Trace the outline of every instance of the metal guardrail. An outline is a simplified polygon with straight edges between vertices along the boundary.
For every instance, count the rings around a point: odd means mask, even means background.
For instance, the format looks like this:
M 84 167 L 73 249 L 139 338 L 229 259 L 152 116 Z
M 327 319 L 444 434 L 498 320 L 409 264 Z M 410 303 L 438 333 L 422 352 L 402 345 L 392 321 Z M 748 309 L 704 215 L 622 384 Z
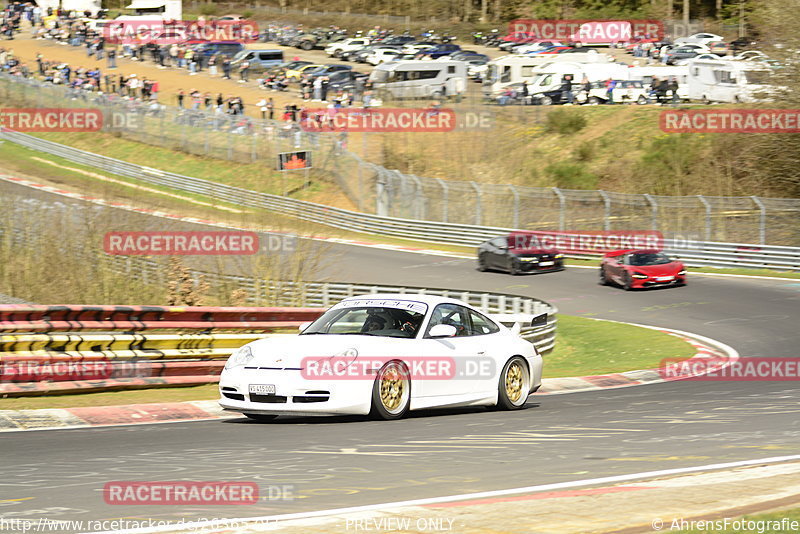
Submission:
M 800 246 L 800 236 L 795 230 L 800 199 L 747 196 L 668 196 L 540 187 L 427 177 L 391 170 L 366 160 L 370 145 L 367 133 L 362 136 L 361 156 L 349 150 L 346 132 L 313 132 L 284 122 L 215 112 L 211 109 L 189 109 L 124 99 L 106 86 L 104 94 L 0 72 L 0 95 L 11 104 L 27 107 L 90 107 L 101 111 L 106 119 L 105 128 L 126 139 L 201 156 L 246 163 L 263 162 L 272 167 L 279 152 L 312 150 L 315 167 L 287 182 L 273 183 L 273 193 L 287 196 L 311 181 L 334 181 L 358 211 L 390 217 L 469 225 L 539 229 L 656 230 L 671 236 L 695 236 L 699 240 Z M 483 106 L 473 107 L 461 103 L 457 109 L 463 127 L 477 120 L 490 122 L 496 118 Z M 512 120 L 520 126 L 542 121 L 545 110 L 540 106 L 530 107 Z
M 397 218 L 356 212 L 295 199 L 252 191 L 228 185 L 151 168 L 88 152 L 20 133 L 7 131 L 2 134 L 7 140 L 29 148 L 65 158 L 74 162 L 98 168 L 111 173 L 178 190 L 197 194 L 244 207 L 264 209 L 345 230 L 413 239 L 428 242 L 474 246 L 486 240 L 513 231 L 508 228 L 449 223 Z M 666 240 L 665 247 L 667 252 L 679 258 L 691 267 L 737 267 L 800 271 L 800 247 L 773 246 L 769 245 L 705 242 L 695 241 L 689 243 Z

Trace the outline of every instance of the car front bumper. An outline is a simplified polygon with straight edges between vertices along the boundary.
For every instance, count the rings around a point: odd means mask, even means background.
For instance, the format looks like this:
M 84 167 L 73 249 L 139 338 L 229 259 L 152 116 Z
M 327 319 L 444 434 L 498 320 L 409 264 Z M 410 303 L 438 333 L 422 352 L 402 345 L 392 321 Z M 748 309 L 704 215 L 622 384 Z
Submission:
M 271 370 L 236 368 L 231 370 L 225 370 L 220 379 L 219 388 L 220 394 L 219 405 L 226 410 L 244 413 L 285 415 L 319 415 L 366 414 L 370 412 L 373 381 L 366 379 L 342 380 L 316 380 L 303 377 L 299 370 Z M 263 395 L 250 392 L 250 385 L 274 385 L 274 394 Z

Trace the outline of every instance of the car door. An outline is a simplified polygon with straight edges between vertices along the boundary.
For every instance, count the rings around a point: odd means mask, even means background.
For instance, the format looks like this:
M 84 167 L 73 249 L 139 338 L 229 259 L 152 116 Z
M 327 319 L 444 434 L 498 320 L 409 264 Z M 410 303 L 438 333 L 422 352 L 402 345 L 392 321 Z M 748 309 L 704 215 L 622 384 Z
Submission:
M 447 397 L 479 398 L 486 396 L 487 390 L 492 391 L 495 386 L 491 379 L 493 376 L 487 353 L 490 335 L 482 335 L 483 326 L 476 330 L 472 323 L 471 310 L 455 303 L 444 303 L 436 306 L 432 312 L 424 333 L 419 342 L 419 357 L 423 360 L 432 360 L 442 372 L 426 374 L 414 381 L 414 370 L 412 369 L 412 387 L 417 388 L 420 397 L 436 398 Z M 456 327 L 456 335 L 448 338 L 430 338 L 430 328 L 440 324 L 447 324 Z
M 508 244 L 506 238 L 502 237 L 491 239 L 490 244 L 490 251 L 487 256 L 487 263 L 489 267 L 505 269 L 507 262 Z
M 613 256 L 609 258 L 606 264 L 606 271 L 611 279 L 611 280 L 616 281 L 620 281 L 624 267 L 621 265 L 624 259 L 623 254 L 618 256 Z

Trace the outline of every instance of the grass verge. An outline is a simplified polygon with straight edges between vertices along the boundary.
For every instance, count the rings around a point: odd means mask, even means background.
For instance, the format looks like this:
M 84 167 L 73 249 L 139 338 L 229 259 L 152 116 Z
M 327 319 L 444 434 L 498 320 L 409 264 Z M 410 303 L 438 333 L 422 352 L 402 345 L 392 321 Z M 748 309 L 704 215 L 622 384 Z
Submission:
M 544 357 L 544 378 L 594 375 L 641 369 L 657 368 L 663 358 L 689 358 L 695 354 L 694 347 L 677 337 L 653 330 L 625 324 L 559 314 L 556 346 L 552 353 Z
M 557 347 L 550 355 L 545 356 L 544 378 L 600 374 L 656 367 L 663 358 L 688 358 L 694 354 L 693 348 L 682 340 L 656 331 L 628 325 L 564 315 L 559 315 L 559 329 Z M 23 398 L 8 398 L 0 400 L 0 410 L 11 410 L 97 406 L 217 399 L 217 384 L 210 384 L 201 386 L 108 392 Z

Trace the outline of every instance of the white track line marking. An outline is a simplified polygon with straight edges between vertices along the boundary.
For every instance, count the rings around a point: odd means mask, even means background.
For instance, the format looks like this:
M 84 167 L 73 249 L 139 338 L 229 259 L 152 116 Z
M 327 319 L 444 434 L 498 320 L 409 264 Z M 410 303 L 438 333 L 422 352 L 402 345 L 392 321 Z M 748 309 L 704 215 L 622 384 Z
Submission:
M 480 499 L 525 493 L 529 493 L 581 487 L 603 484 L 611 484 L 635 480 L 691 473 L 794 461 L 800 460 L 800 455 L 786 456 L 703 465 L 699 466 L 650 471 L 622 475 L 610 476 L 500 490 L 455 495 L 351 507 L 257 517 L 249 517 L 212 521 L 200 521 L 159 527 L 112 531 L 100 531 L 104 533 L 143 534 L 170 532 L 195 531 L 204 528 L 229 528 L 231 523 L 259 522 L 263 523 L 301 519 L 314 518 L 358 512 L 378 511 L 393 508 L 436 504 L 466 500 Z M 87 534 L 102 534 L 100 533 L 83 533 Z

